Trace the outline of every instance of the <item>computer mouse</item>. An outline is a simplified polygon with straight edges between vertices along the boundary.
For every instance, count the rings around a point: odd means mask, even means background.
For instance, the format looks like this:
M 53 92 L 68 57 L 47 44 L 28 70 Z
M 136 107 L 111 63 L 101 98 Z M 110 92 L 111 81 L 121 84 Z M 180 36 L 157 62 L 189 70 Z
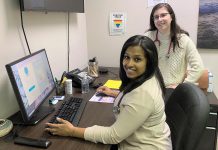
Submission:
M 96 92 L 96 96 L 100 96 L 98 97 L 102 96 L 100 97 L 109 96 L 107 94 L 103 93 L 99 93 L 101 92 L 97 93 Z
M 92 87 L 96 89 L 104 84 L 100 83 L 96 83 L 98 84 L 92 84 Z

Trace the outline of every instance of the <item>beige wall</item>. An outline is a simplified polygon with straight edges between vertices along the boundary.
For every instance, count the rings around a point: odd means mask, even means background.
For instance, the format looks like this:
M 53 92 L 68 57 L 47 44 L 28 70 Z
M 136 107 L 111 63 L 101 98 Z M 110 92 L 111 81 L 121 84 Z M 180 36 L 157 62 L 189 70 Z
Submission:
M 70 70 L 76 68 L 84 68 L 87 64 L 87 58 L 91 58 L 96 55 L 101 66 L 119 66 L 119 58 L 120 50 L 125 40 L 129 37 L 136 34 L 143 34 L 146 28 L 148 28 L 148 21 L 151 8 L 146 7 L 148 1 L 142 0 L 87 0 L 85 8 L 86 13 L 82 14 L 70 13 Z M 5 64 L 15 60 L 28 54 L 27 48 L 21 28 L 20 21 L 20 16 L 18 0 L 0 0 L 0 16 L 1 20 L 0 25 L 0 79 L 0 118 L 5 118 L 19 110 L 14 94 L 5 69 Z M 46 14 L 41 12 L 23 12 L 24 25 L 31 50 L 33 52 L 43 48 L 46 49 L 52 70 L 55 77 L 60 78 L 62 72 L 67 69 L 67 13 L 50 13 Z M 178 22 L 183 28 L 189 31 L 192 39 L 196 44 L 197 34 L 198 8 L 199 2 L 194 0 L 190 1 L 189 0 L 177 1 L 169 0 L 176 13 Z M 109 36 L 108 16 L 110 12 L 127 12 L 127 26 L 126 33 L 121 36 Z M 218 70 L 215 64 L 218 54 L 218 50 L 199 50 L 206 68 L 209 68 L 214 75 L 214 90 L 217 96 L 218 96 L 217 80 Z
M 28 54 L 28 52 L 23 33 L 21 28 L 19 6 L 18 0 L 1 0 L 0 3 L 0 51 L 1 52 L 0 59 L 0 96 L 0 118 L 5 118 L 9 116 L 19 110 L 7 73 L 6 74 L 5 64 L 9 63 Z M 60 79 L 62 72 L 67 69 L 67 13 L 59 12 L 51 12 L 47 13 L 41 12 L 24 12 L 23 14 L 24 26 L 29 44 L 30 48 L 32 52 L 45 48 L 49 59 L 52 71 L 54 76 Z M 70 70 L 77 68 L 82 68 L 86 67 L 88 60 L 87 44 L 86 33 L 86 23 L 85 14 L 74 13 L 70 13 Z
M 138 34 L 143 34 L 148 27 L 149 21 L 149 16 L 152 8 L 147 8 L 147 1 L 143 0 L 94 0 L 86 1 L 86 9 L 87 31 L 87 37 L 89 53 L 89 57 L 97 56 L 99 61 L 99 65 L 106 66 L 119 66 L 119 56 L 122 45 L 126 39 L 133 35 Z M 184 0 L 180 1 L 168 0 L 168 2 L 173 8 L 176 14 L 178 24 L 190 33 L 190 36 L 196 44 L 197 38 L 198 12 L 199 8 L 199 1 L 193 0 Z M 127 12 L 127 26 L 126 33 L 121 36 L 109 36 L 109 27 L 108 25 L 110 12 Z M 203 60 L 205 67 L 209 69 L 213 73 L 214 77 L 213 83 L 215 93 L 218 97 L 218 81 L 217 77 L 218 75 L 218 69 L 214 63 L 218 57 L 218 49 L 214 50 L 199 50 Z

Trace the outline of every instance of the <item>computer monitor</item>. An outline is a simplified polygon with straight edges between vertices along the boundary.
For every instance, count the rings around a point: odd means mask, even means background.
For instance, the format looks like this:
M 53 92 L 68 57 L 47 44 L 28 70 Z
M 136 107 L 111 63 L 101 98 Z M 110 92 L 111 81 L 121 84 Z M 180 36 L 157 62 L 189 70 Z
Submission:
M 20 108 L 20 112 L 22 116 L 22 121 L 18 121 L 16 118 L 14 123 L 23 124 L 35 124 L 46 116 L 54 110 L 52 107 L 46 106 L 40 106 L 47 98 L 52 92 L 55 88 L 55 84 L 51 69 L 49 63 L 45 49 L 42 49 L 30 55 L 24 57 L 11 63 L 6 65 L 6 69 L 12 85 L 15 94 Z

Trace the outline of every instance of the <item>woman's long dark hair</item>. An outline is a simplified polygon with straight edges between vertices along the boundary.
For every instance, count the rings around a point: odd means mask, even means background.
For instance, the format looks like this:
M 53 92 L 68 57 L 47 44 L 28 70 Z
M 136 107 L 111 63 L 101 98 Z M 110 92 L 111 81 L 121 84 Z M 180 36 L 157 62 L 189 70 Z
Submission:
M 134 36 L 129 38 L 124 44 L 121 52 L 120 59 L 120 78 L 122 82 L 122 84 L 120 88 L 120 90 L 124 92 L 124 95 L 129 92 L 136 88 L 149 79 L 153 76 L 155 75 L 157 78 L 159 82 L 159 84 L 162 90 L 163 96 L 164 99 L 165 92 L 165 88 L 163 78 L 160 72 L 158 65 L 158 53 L 155 45 L 153 41 L 149 38 L 145 36 L 141 35 L 136 35 Z M 126 50 L 132 46 L 140 46 L 144 51 L 145 57 L 147 60 L 147 65 L 144 67 L 146 68 L 144 73 L 140 76 L 133 80 L 129 79 L 127 76 L 123 66 L 123 61 Z
M 171 26 L 171 30 L 170 34 L 171 38 L 171 42 L 173 43 L 173 49 L 174 51 L 177 44 L 179 48 L 180 47 L 179 43 L 178 39 L 179 40 L 177 35 L 183 33 L 189 36 L 189 33 L 186 31 L 180 28 L 181 27 L 177 24 L 176 19 L 176 17 L 174 12 L 171 6 L 167 3 L 160 3 L 154 6 L 150 15 L 150 29 L 149 27 L 148 31 L 153 31 L 158 30 L 155 25 L 154 20 L 154 15 L 155 11 L 163 7 L 165 7 L 171 16 L 172 17 Z

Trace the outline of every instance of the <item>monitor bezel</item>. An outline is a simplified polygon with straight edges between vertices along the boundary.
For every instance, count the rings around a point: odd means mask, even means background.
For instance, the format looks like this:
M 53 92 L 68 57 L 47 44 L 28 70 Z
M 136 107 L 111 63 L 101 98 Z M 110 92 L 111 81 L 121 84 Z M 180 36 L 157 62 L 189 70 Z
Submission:
M 9 78 L 14 92 L 19 106 L 23 121 L 27 123 L 28 122 L 29 122 L 34 115 L 40 108 L 41 106 L 51 94 L 55 89 L 55 83 L 54 79 L 50 65 L 47 54 L 45 49 L 41 49 L 41 50 L 35 52 L 29 55 L 25 56 L 10 63 L 5 65 L 6 69 L 8 73 Z M 39 104 L 38 106 L 33 113 L 29 116 L 28 115 L 25 108 L 24 104 L 22 100 L 21 93 L 20 95 L 19 89 L 16 83 L 15 77 L 12 71 L 12 66 L 23 61 L 40 53 L 43 53 L 41 52 L 45 52 L 45 54 L 48 64 L 52 77 L 53 85 L 52 89 L 48 93 L 45 97 Z

